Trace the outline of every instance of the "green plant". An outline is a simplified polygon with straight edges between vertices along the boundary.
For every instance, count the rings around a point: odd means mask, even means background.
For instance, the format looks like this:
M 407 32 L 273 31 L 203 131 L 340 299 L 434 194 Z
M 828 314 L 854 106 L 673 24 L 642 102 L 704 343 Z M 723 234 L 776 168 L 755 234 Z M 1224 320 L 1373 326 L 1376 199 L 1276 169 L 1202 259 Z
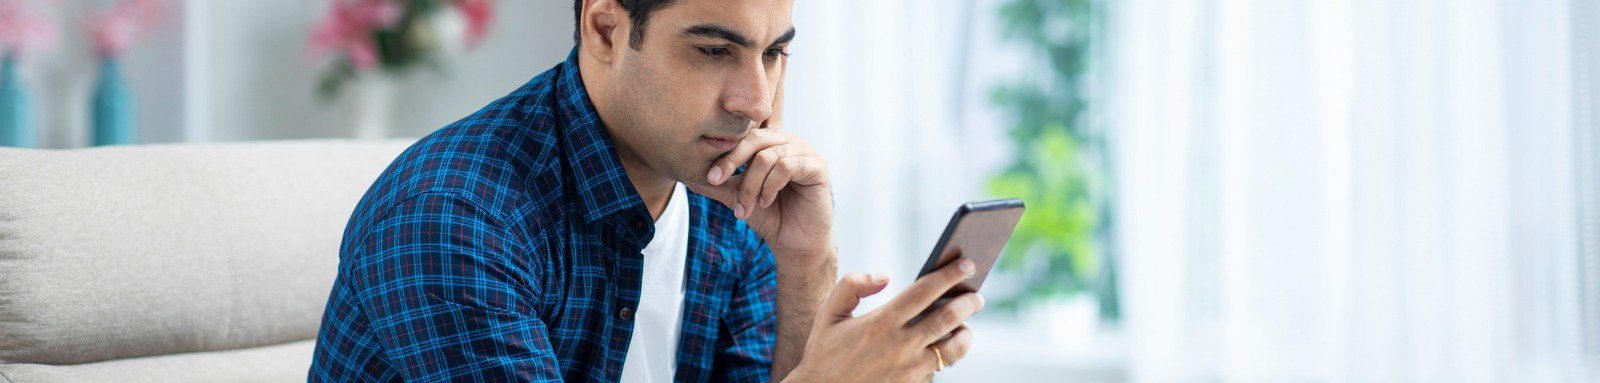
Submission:
M 1000 196 L 1024 198 L 1028 207 L 999 263 L 999 269 L 1021 276 L 1025 287 L 1016 295 L 999 300 L 1003 307 L 1012 307 L 1086 291 L 1095 293 L 1100 300 L 1102 316 L 1111 320 L 1120 317 L 1115 292 L 1115 264 L 1105 245 L 1110 225 L 1107 160 L 1104 136 L 1087 123 L 1088 100 L 1085 87 L 1092 69 L 1097 15 L 1094 0 L 1010 0 L 999 9 L 1004 38 L 1036 54 L 1041 68 L 994 90 L 993 100 L 1011 119 L 1009 133 L 1016 149 L 1013 161 L 990 182 L 990 192 Z

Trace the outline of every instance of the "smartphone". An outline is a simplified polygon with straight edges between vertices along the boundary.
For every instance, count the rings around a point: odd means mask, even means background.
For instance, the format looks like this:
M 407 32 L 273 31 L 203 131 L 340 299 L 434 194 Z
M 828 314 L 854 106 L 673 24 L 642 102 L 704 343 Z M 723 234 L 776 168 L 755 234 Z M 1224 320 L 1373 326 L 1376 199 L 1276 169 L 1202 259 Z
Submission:
M 960 258 L 968 258 L 976 264 L 975 276 L 960 283 L 944 294 L 932 305 L 923 314 L 943 305 L 949 299 L 965 293 L 978 291 L 989 272 L 997 260 L 1004 246 L 1011 236 L 1025 209 L 1024 201 L 1013 198 L 996 200 L 965 203 L 957 209 L 918 275 L 918 279 Z M 918 315 L 911 323 L 918 321 L 923 315 Z

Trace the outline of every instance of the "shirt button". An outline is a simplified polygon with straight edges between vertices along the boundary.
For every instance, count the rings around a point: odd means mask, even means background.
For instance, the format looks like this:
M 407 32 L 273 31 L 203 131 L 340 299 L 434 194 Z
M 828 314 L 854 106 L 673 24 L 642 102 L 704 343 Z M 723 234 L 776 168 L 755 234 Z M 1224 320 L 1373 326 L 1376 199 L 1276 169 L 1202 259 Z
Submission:
M 620 310 L 618 315 L 620 319 L 625 320 L 631 320 L 633 313 L 633 309 L 625 307 Z

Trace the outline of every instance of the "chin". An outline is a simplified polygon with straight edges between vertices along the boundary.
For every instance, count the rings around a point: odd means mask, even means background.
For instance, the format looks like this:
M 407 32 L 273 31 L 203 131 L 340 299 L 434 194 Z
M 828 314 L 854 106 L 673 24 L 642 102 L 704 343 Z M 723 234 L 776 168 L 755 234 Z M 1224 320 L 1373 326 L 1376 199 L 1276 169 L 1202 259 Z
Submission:
M 676 182 L 687 184 L 704 185 L 708 185 L 707 174 L 709 171 L 709 161 L 705 164 L 696 164 L 684 166 L 675 166 L 663 174 Z
M 679 177 L 679 181 L 686 184 L 703 185 L 709 185 L 709 181 L 707 175 L 710 169 L 709 165 L 701 167 L 696 167 L 688 172 L 691 174 L 688 174 L 683 177 Z
M 715 161 L 720 158 L 720 154 L 703 156 L 693 161 L 686 168 L 685 174 L 680 178 L 681 182 L 702 185 L 709 185 L 709 181 L 707 175 Z

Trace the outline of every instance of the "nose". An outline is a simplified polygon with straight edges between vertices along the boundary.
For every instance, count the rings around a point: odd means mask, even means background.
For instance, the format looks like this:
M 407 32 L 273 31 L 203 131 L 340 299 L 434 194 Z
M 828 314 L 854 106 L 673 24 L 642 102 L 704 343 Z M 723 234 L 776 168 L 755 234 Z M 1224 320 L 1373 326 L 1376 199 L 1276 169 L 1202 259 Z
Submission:
M 721 101 L 724 109 L 728 112 L 745 118 L 757 123 L 765 121 L 773 115 L 773 93 L 764 61 L 757 59 L 753 64 L 740 66 L 737 72 L 733 74 L 725 90 Z

